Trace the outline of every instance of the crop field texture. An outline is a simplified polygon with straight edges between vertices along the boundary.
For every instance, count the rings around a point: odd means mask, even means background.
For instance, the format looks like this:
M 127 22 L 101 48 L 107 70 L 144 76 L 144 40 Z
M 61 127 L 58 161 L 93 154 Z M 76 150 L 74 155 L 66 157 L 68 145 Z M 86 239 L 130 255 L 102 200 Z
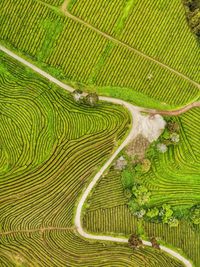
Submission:
M 174 68 L 187 75 L 200 83 L 200 68 L 199 63 L 200 59 L 199 52 L 199 46 L 193 35 L 191 34 L 186 20 L 184 7 L 181 0 L 163 1 L 165 0 L 154 1 L 148 0 L 140 1 L 136 0 L 120 1 L 122 3 L 117 5 L 118 1 L 108 1 L 105 5 L 105 1 L 93 1 L 80 0 L 76 1 L 72 1 L 73 5 L 70 5 L 69 11 L 76 16 L 93 25 L 102 31 L 114 35 L 113 29 L 117 30 L 116 27 L 121 27 L 120 18 L 122 18 L 123 27 L 120 32 L 120 35 L 116 37 L 125 43 L 164 63 L 165 63 Z M 101 16 L 100 8 L 103 8 L 103 15 Z
M 158 155 L 154 160 L 152 169 L 149 173 L 142 176 L 142 181 L 152 191 L 152 198 L 149 205 L 160 205 L 166 202 L 171 204 L 173 206 L 191 206 L 200 203 L 200 172 L 199 174 L 200 166 L 200 153 L 199 149 L 200 131 L 199 123 L 200 117 L 200 109 L 196 108 L 180 116 L 179 121 L 181 125 L 181 139 L 180 144 L 169 149 L 168 153 Z
M 50 72 L 55 76 L 68 82 L 80 83 L 90 87 L 88 90 L 96 90 L 101 93 L 125 99 L 134 102 L 138 93 L 141 99 L 147 97 L 153 100 L 151 107 L 157 104 L 159 108 L 180 106 L 190 102 L 199 97 L 199 89 L 194 85 L 171 71 L 144 57 L 136 53 L 122 43 L 118 43 L 87 25 L 83 22 L 77 21 L 76 17 L 72 18 L 62 12 L 59 6 L 57 7 L 45 4 L 40 1 L 32 0 L 28 1 L 22 0 L 17 1 L 11 0 L 2 0 L 0 4 L 0 23 L 2 26 L 0 29 L 0 37 L 3 42 L 9 46 L 11 46 Z M 195 40 L 191 38 L 189 47 L 193 47 L 194 54 L 189 60 L 191 52 L 186 49 L 187 58 L 182 59 L 182 65 L 189 67 L 192 63 L 194 73 L 198 73 L 197 69 L 199 65 L 193 58 L 199 59 L 197 52 Z M 118 25 L 125 24 L 125 17 L 115 23 Z M 105 9 L 110 8 L 110 3 L 116 3 L 113 1 L 109 1 Z M 187 34 L 192 38 L 194 38 L 188 29 Z M 192 78 L 190 69 L 186 74 Z M 192 62 L 188 65 L 187 59 Z M 171 55 L 170 50 L 167 54 Z M 137 104 L 140 104 L 139 99 Z
M 160 207 L 163 203 L 168 203 L 177 210 L 184 210 L 200 202 L 199 161 L 200 154 L 199 150 L 200 130 L 199 126 L 200 114 L 200 109 L 197 108 L 185 113 L 177 118 L 181 126 L 180 134 L 181 140 L 179 144 L 169 149 L 167 153 L 162 155 L 160 154 L 154 159 L 150 172 L 141 176 L 140 182 L 150 190 L 152 194 L 148 206 L 151 207 Z M 88 201 L 89 207 L 84 218 L 84 226 L 88 231 L 98 233 L 119 233 L 127 235 L 141 228 L 138 223 L 137 219 L 131 214 L 127 205 L 127 198 L 124 196 L 120 173 L 112 168 L 104 178 L 103 178 L 96 187 L 92 195 Z M 150 237 L 155 236 L 159 238 L 163 241 L 177 248 L 181 248 L 184 253 L 198 266 L 200 259 L 200 231 L 199 227 L 193 228 L 187 221 L 181 221 L 178 227 L 172 228 L 165 224 L 159 223 L 153 223 L 142 221 L 142 232 L 145 236 Z
M 29 70 L 23 67 L 1 54 L 0 77 L 0 133 L 1 137 L 0 162 L 0 266 L 111 266 L 130 266 L 137 267 L 136 261 L 140 262 L 142 257 L 147 261 L 153 254 L 153 249 L 146 249 L 142 252 L 134 253 L 135 262 L 129 258 L 132 252 L 126 245 L 93 243 L 79 237 L 73 225 L 74 208 L 80 193 L 90 177 L 96 173 L 98 166 L 102 165 L 112 151 L 117 141 L 123 137 L 130 122 L 127 112 L 120 107 L 101 103 L 95 108 L 77 105 L 72 100 L 67 93 L 34 74 Z
M 67 93 L 46 81 L 1 53 L 0 58 L 1 62 L 0 69 L 0 132 L 1 136 L 0 163 L 0 266 L 89 266 L 130 266 L 134 267 L 143 266 L 158 267 L 165 266 L 166 261 L 170 266 L 181 267 L 181 264 L 164 253 L 147 248 L 133 252 L 127 245 L 108 244 L 90 242 L 79 237 L 73 223 L 74 208 L 80 193 L 90 177 L 96 173 L 97 169 L 105 160 L 112 151 L 116 141 L 123 137 L 130 122 L 128 114 L 120 107 L 102 103 L 95 108 L 77 105 Z
M 41 0 L 41 2 L 43 2 L 53 6 L 61 6 L 63 4 L 63 0 Z
M 200 229 L 196 230 L 187 222 L 181 221 L 177 228 L 170 228 L 168 225 L 160 223 L 154 223 L 142 221 L 142 231 L 140 230 L 141 226 L 141 219 L 139 223 L 136 217 L 131 214 L 127 205 L 127 200 L 123 192 L 123 188 L 120 179 L 120 174 L 114 170 L 111 170 L 99 183 L 96 187 L 94 192 L 88 201 L 89 207 L 83 219 L 84 227 L 87 231 L 94 233 L 115 234 L 120 234 L 129 236 L 132 233 L 139 232 L 148 238 L 154 236 L 170 245 L 172 245 L 176 248 L 180 248 L 197 266 L 200 261 Z

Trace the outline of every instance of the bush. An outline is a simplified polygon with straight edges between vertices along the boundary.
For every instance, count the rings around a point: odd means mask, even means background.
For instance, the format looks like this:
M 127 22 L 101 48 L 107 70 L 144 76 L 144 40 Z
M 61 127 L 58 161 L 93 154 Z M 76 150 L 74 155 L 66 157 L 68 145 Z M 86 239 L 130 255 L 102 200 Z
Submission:
M 130 188 L 128 189 L 132 189 L 132 188 L 134 184 L 134 181 L 132 172 L 126 169 L 124 170 L 123 170 L 121 174 L 121 178 L 122 184 L 125 189 Z
M 154 218 L 158 216 L 159 214 L 159 209 L 155 207 L 151 209 L 148 209 L 148 210 L 146 214 L 146 216 L 150 218 Z
M 190 216 L 192 223 L 196 225 L 200 224 L 200 204 L 198 205 L 197 205 L 193 207 L 192 207 L 191 211 Z

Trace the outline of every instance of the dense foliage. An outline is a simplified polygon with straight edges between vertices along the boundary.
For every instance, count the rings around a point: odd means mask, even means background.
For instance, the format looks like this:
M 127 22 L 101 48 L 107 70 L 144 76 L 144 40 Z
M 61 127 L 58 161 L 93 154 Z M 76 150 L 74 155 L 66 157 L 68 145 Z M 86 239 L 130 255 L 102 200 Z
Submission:
M 191 29 L 193 33 L 195 33 L 200 39 L 200 4 L 199 0 L 185 0 L 183 1 L 186 8 L 186 13 L 188 22 Z

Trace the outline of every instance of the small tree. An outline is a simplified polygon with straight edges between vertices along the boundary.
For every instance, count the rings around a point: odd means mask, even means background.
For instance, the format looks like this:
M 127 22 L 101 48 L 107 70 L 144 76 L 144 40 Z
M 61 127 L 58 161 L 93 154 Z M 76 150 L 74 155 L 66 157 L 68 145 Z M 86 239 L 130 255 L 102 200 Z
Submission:
M 157 144 L 157 150 L 161 153 L 166 153 L 168 149 L 166 145 L 164 143 L 161 143 Z
M 175 133 L 172 133 L 170 136 L 171 141 L 175 144 L 176 144 L 180 141 L 180 137 L 179 134 Z
M 128 242 L 130 247 L 134 249 L 141 247 L 143 244 L 143 243 L 139 236 L 135 234 L 132 234 L 129 239 Z
M 132 172 L 126 169 L 122 171 L 121 176 L 121 180 L 122 184 L 125 189 L 129 188 L 131 189 L 134 184 L 134 181 Z
M 150 241 L 152 245 L 153 248 L 158 249 L 160 250 L 160 246 L 156 238 L 154 237 L 152 237 Z
M 179 224 L 178 218 L 177 220 L 175 217 L 171 217 L 168 222 L 168 225 L 171 227 L 177 227 Z
M 77 102 L 81 102 L 83 99 L 83 92 L 79 89 L 75 89 L 77 90 L 74 90 L 72 94 L 75 101 Z
M 148 209 L 147 214 L 146 212 L 147 217 L 152 218 L 154 218 L 158 216 L 159 215 L 159 211 L 158 208 L 155 207 L 151 209 Z
M 146 213 L 147 212 L 143 209 L 140 210 L 134 213 L 136 214 L 133 215 L 138 216 L 136 217 L 140 219 L 143 218 Z
M 164 223 L 168 223 L 170 219 L 171 219 L 173 214 L 173 210 L 172 210 L 170 205 L 166 204 L 164 204 L 163 203 L 162 208 L 159 214 L 161 216 L 163 224 Z
M 200 204 L 198 205 L 197 205 L 193 207 L 192 208 L 190 212 L 190 217 L 193 224 L 198 225 L 200 224 Z
M 88 105 L 93 106 L 97 105 L 97 104 L 99 100 L 99 98 L 97 94 L 95 93 L 90 93 L 86 96 L 85 100 Z
M 178 123 L 175 121 L 169 121 L 167 124 L 167 129 L 168 129 L 170 133 L 178 132 L 180 128 Z

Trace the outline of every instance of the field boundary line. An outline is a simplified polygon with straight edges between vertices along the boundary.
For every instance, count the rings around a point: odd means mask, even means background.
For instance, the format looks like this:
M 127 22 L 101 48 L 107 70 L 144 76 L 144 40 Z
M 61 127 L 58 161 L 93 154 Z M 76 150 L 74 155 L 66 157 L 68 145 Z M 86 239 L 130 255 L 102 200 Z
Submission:
M 100 235 L 93 235 L 86 232 L 84 230 L 82 227 L 81 218 L 82 209 L 87 198 L 89 194 L 96 184 L 104 172 L 110 165 L 116 157 L 121 151 L 138 133 L 134 130 L 139 122 L 137 119 L 137 114 L 141 111 L 150 113 L 155 114 L 161 112 L 154 109 L 149 109 L 135 106 L 127 102 L 120 99 L 100 96 L 99 99 L 102 101 L 110 102 L 112 103 L 121 105 L 128 109 L 131 114 L 133 124 L 128 136 L 126 138 L 122 143 L 115 151 L 112 155 L 104 165 L 98 172 L 94 177 L 82 194 L 77 206 L 76 210 L 75 219 L 75 226 L 78 233 L 83 237 L 89 239 L 107 241 L 123 243 L 128 243 L 128 238 Z M 0 46 L 0 51 L 4 52 L 21 63 L 25 65 L 45 78 L 59 86 L 64 89 L 72 93 L 74 90 L 73 88 L 61 82 L 57 79 L 52 76 L 34 65 L 26 60 L 22 58 L 8 49 L 1 45 Z M 192 267 L 190 261 L 185 258 L 177 252 L 169 248 L 164 246 L 160 246 L 161 250 L 162 250 L 181 261 L 184 265 L 188 267 Z M 193 104 L 198 103 L 197 105 L 200 106 L 200 102 L 195 102 L 187 106 L 187 110 L 194 107 Z M 147 246 L 153 246 L 149 241 L 143 240 L 143 244 Z M 179 110 L 179 114 L 186 112 L 185 111 L 186 107 Z M 163 111 L 170 115 L 172 111 Z

